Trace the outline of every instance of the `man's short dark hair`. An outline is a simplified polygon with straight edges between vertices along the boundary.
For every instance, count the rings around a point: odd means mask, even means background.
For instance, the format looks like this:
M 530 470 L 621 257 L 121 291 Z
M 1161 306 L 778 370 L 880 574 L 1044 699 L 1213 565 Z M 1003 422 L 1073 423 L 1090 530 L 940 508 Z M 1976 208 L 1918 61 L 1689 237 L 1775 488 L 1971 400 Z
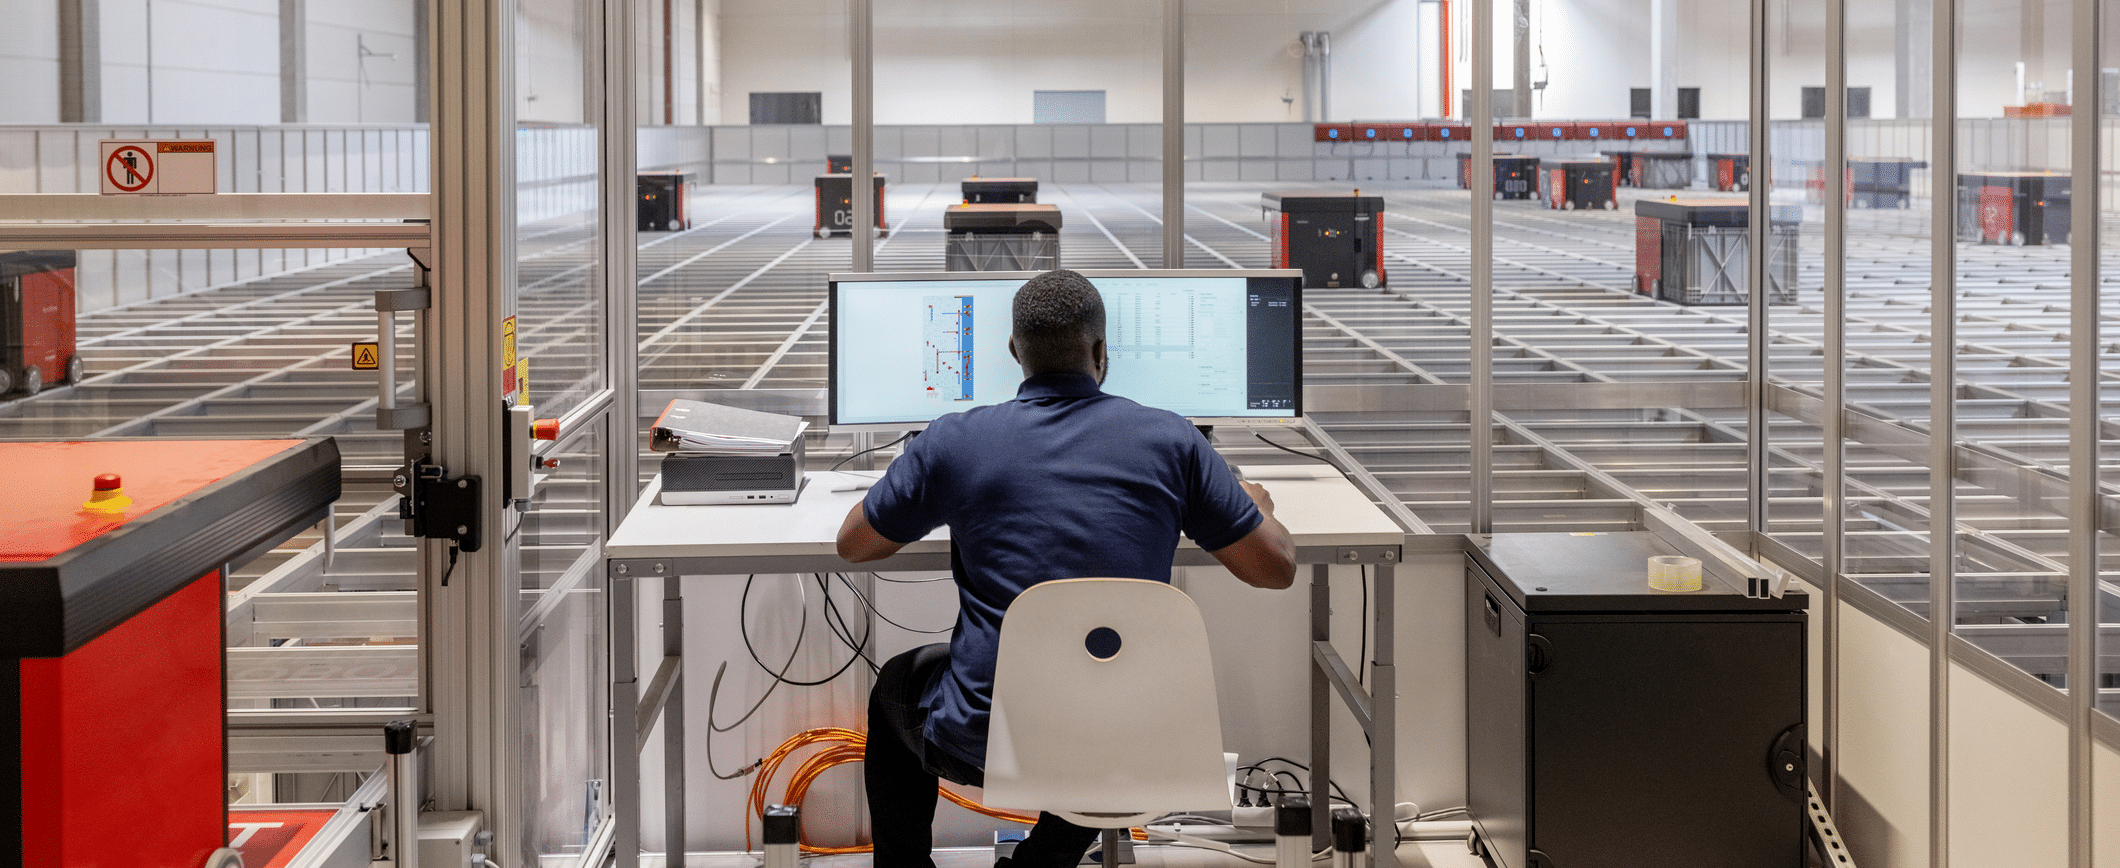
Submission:
M 1012 330 L 1020 363 L 1033 373 L 1076 369 L 1090 360 L 1091 347 L 1105 336 L 1106 318 L 1101 296 L 1088 279 L 1071 270 L 1054 270 L 1039 275 L 1026 282 L 1014 298 Z

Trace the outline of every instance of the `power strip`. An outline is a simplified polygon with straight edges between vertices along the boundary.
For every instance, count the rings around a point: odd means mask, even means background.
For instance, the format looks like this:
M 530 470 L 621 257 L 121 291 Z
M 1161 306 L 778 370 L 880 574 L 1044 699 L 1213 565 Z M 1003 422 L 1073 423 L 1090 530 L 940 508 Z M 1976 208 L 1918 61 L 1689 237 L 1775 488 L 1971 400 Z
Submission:
M 1851 853 L 1844 840 L 1840 835 L 1815 786 L 1807 778 L 1806 783 L 1808 826 L 1811 838 L 1818 846 L 1828 868 L 1856 868 Z

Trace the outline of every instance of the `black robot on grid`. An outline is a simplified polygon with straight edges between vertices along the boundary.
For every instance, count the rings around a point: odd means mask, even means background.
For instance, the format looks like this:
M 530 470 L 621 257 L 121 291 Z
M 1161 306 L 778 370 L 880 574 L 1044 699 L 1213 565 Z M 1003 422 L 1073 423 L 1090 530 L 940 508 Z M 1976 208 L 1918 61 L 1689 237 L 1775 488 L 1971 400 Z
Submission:
M 952 640 L 902 653 L 881 667 L 870 700 L 865 776 L 877 868 L 930 868 L 938 777 L 972 787 L 983 783 L 998 634 L 1004 613 L 1018 594 L 1041 581 L 1088 577 L 1136 578 L 1168 582 L 1179 532 L 1194 540 L 1247 585 L 1280 590 L 1294 583 L 1294 547 L 1263 487 L 1239 480 L 1186 418 L 1101 391 L 1108 365 L 1104 307 L 1097 289 L 1079 273 L 1059 269 L 1030 279 L 1014 297 L 1009 348 L 1026 376 L 1013 401 L 940 417 L 915 439 L 846 518 L 837 536 L 838 553 L 851 563 L 882 559 L 944 524 L 951 528 L 953 573 L 961 605 Z M 1065 868 L 1077 864 L 1098 833 L 1045 813 L 1001 868 Z

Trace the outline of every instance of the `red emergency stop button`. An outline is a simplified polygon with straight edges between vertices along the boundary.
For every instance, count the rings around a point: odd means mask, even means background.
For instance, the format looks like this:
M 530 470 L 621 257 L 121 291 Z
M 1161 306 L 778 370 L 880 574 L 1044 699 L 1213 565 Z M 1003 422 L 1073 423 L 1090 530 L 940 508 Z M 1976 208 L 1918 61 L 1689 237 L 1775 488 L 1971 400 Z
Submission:
M 113 473 L 104 473 L 93 478 L 91 498 L 81 505 L 84 510 L 107 513 L 120 513 L 133 504 L 133 500 L 123 493 L 121 476 Z
M 556 440 L 559 435 L 560 423 L 558 419 L 540 419 L 533 422 L 531 432 L 533 439 L 549 441 Z

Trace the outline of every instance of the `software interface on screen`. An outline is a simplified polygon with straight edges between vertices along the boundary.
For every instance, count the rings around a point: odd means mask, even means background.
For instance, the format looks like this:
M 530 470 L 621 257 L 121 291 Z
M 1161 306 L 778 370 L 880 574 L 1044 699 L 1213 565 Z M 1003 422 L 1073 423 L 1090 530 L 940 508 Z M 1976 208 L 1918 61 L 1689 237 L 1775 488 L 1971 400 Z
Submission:
M 1092 277 L 1105 302 L 1110 366 L 1104 391 L 1193 418 L 1290 417 L 1299 414 L 1299 276 L 1145 274 Z M 962 279 L 940 278 L 874 280 L 851 278 L 832 282 L 831 355 L 832 424 L 839 425 L 917 424 L 972 407 L 1012 400 L 1023 372 L 1007 350 L 1013 297 L 1025 277 Z

